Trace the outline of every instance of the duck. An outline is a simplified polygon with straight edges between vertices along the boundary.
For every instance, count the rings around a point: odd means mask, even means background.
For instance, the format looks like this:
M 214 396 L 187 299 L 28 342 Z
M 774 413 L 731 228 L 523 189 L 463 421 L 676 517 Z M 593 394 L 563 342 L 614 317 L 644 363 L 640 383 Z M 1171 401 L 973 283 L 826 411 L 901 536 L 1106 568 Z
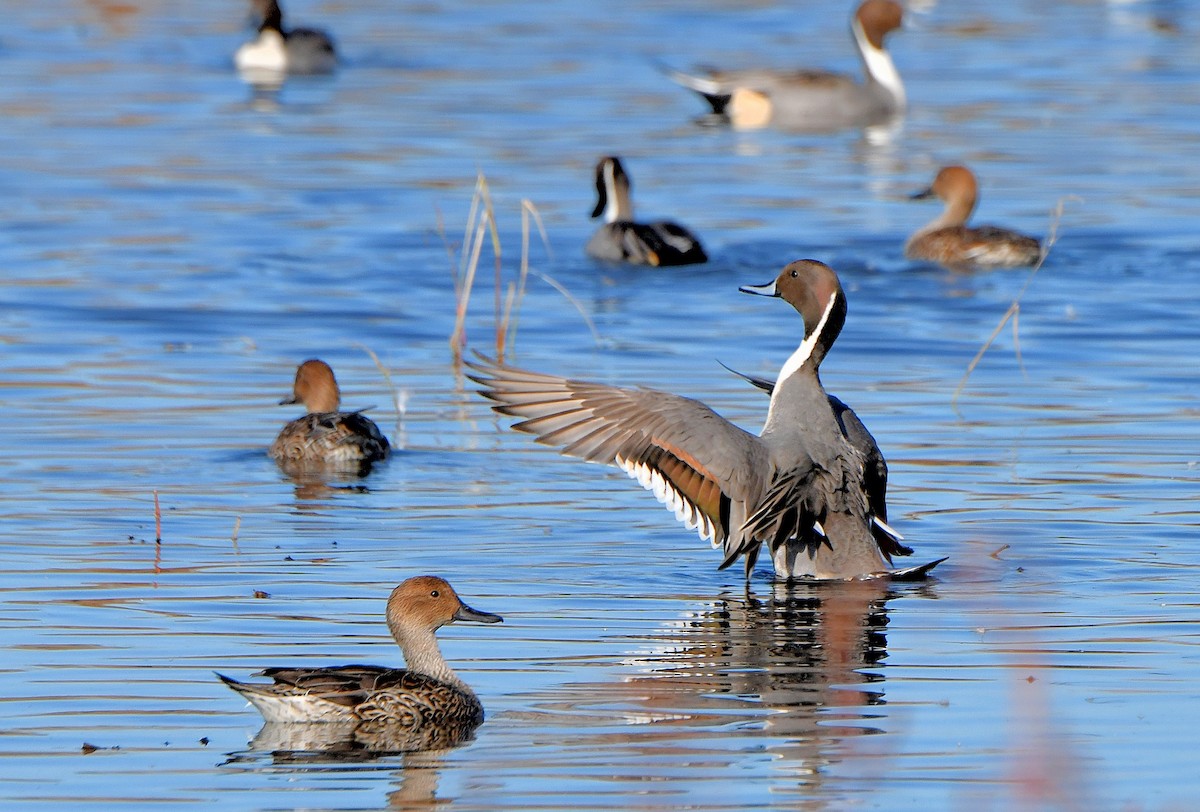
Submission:
M 711 106 L 713 114 L 723 117 L 736 129 L 757 129 L 772 125 L 785 129 L 819 132 L 887 123 L 904 112 L 907 102 L 904 84 L 885 43 L 886 36 L 903 25 L 903 8 L 893 0 L 864 0 L 851 18 L 851 31 L 864 67 L 864 81 L 860 83 L 849 75 L 821 70 L 806 69 L 787 71 L 764 69 L 713 71 L 701 76 L 670 70 L 668 75 L 682 85 L 700 94 Z
M 953 270 L 962 270 L 1027 267 L 1035 265 L 1043 258 L 1042 246 L 1037 238 L 1004 228 L 989 225 L 972 227 L 967 224 L 978 199 L 978 185 L 974 174 L 964 165 L 942 167 L 929 187 L 912 195 L 912 199 L 938 198 L 946 204 L 942 214 L 915 232 L 905 244 L 905 258 L 934 262 Z
M 642 223 L 635 222 L 631 194 L 631 182 L 619 158 L 614 156 L 606 156 L 599 159 L 595 171 L 595 178 L 598 200 L 591 216 L 595 218 L 603 215 L 604 223 L 595 233 L 587 244 L 585 250 L 588 255 L 601 260 L 653 266 L 675 266 L 706 263 L 707 256 L 698 238 L 682 225 L 669 221 Z
M 502 616 L 476 610 L 465 604 L 444 577 L 423 575 L 409 578 L 394 588 L 387 601 L 386 617 L 389 630 L 402 651 L 407 668 L 366 665 L 323 667 L 269 667 L 253 675 L 272 679 L 271 683 L 243 682 L 217 672 L 223 683 L 247 699 L 269 723 L 295 724 L 328 723 L 366 729 L 376 736 L 381 727 L 434 734 L 434 741 L 461 741 L 484 721 L 484 709 L 478 697 L 446 662 L 436 642 L 435 631 L 453 622 L 501 623 Z
M 308 28 L 284 29 L 282 12 L 277 0 L 252 0 L 253 14 L 261 21 L 256 39 L 239 47 L 235 53 L 235 64 L 238 70 L 247 73 L 261 72 L 298 75 L 331 73 L 336 69 L 338 60 L 335 47 L 329 35 L 322 31 Z
M 355 469 L 362 473 L 368 472 L 373 464 L 388 458 L 391 446 L 377 425 L 359 411 L 340 411 L 340 392 L 331 366 L 318 359 L 308 359 L 298 366 L 291 396 L 282 399 L 279 405 L 304 404 L 307 414 L 286 424 L 269 448 L 269 456 L 283 467 L 300 469 L 317 468 Z
M 859 418 L 824 391 L 818 368 L 841 331 L 847 312 L 847 300 L 836 271 L 820 261 L 807 259 L 791 262 L 767 285 L 742 285 L 741 292 L 784 299 L 802 315 L 804 336 L 773 382 L 768 417 L 759 436 L 741 429 L 699 401 L 654 389 L 619 387 L 519 369 L 482 357 L 469 363 L 475 380 L 498 413 L 523 419 L 511 428 L 534 435 L 538 442 L 559 447 L 563 454 L 616 466 L 653 493 L 683 523 L 723 552 L 722 570 L 741 558 L 748 582 L 762 547 L 768 547 L 776 578 L 788 581 L 923 577 L 940 562 L 893 570 L 892 557 L 913 553 L 885 518 L 886 465 Z

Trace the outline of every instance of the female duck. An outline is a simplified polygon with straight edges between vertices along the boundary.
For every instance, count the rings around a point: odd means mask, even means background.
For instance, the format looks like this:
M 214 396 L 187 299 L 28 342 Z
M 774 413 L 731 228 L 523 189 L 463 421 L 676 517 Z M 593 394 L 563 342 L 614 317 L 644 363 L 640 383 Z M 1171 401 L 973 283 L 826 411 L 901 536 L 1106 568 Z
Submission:
M 671 74 L 676 81 L 703 96 L 716 114 L 726 116 L 735 128 L 750 129 L 772 125 L 786 129 L 810 131 L 824 131 L 886 123 L 906 108 L 906 94 L 901 78 L 884 43 L 886 35 L 902 26 L 903 10 L 894 0 L 866 0 L 857 8 L 850 27 L 864 67 L 865 79 L 861 84 L 848 75 L 820 70 L 775 71 L 769 70 L 719 71 L 705 76 L 693 76 L 677 72 Z
M 333 42 L 327 34 L 321 31 L 307 28 L 285 29 L 281 10 L 276 0 L 253 0 L 254 13 L 262 20 L 256 39 L 241 46 L 235 53 L 235 66 L 242 72 L 269 72 L 281 74 L 320 74 L 334 71 L 338 63 Z
M 385 459 L 390 451 L 388 440 L 374 423 L 359 412 L 339 412 L 340 392 L 331 368 L 323 361 L 312 359 L 300 364 L 296 374 L 292 397 L 281 400 L 281 405 L 303 403 L 308 411 L 306 415 L 288 423 L 269 448 L 269 455 L 283 467 L 356 469 L 361 473 L 367 473 L 373 463 Z
M 605 223 L 592 237 L 585 249 L 587 254 L 598 259 L 654 266 L 675 266 L 707 262 L 707 257 L 698 239 L 684 227 L 669 221 L 635 223 L 630 191 L 631 183 L 618 157 L 608 156 L 600 159 L 596 168 L 596 184 L 598 201 L 592 214 L 593 218 L 603 215 Z
M 935 262 L 953 270 L 965 270 L 1032 266 L 1042 258 L 1042 249 L 1038 239 L 1010 230 L 993 226 L 969 227 L 967 223 L 977 202 L 977 182 L 972 172 L 964 166 L 949 166 L 941 169 L 930 187 L 913 195 L 913 199 L 924 199 L 935 196 L 946 204 L 943 213 L 913 234 L 905 245 L 906 258 Z
M 484 710 L 478 698 L 443 659 L 434 634 L 442 625 L 457 622 L 501 623 L 502 617 L 467 607 L 444 579 L 433 576 L 417 576 L 404 581 L 392 591 L 387 603 L 387 625 L 404 655 L 407 669 L 362 665 L 315 668 L 269 668 L 255 675 L 273 678 L 273 684 L 243 683 L 220 674 L 216 675 L 255 706 L 267 723 L 326 723 L 391 725 L 415 732 L 438 732 L 438 740 L 463 740 L 484 720 Z

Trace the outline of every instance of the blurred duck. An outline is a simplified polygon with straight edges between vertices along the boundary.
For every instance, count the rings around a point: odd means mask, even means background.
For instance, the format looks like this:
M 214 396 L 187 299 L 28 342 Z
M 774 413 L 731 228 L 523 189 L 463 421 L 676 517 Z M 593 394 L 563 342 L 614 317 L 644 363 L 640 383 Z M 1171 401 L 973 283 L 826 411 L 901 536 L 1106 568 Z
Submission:
M 851 21 L 852 33 L 864 66 L 864 80 L 861 84 L 848 75 L 820 70 L 753 70 L 713 71 L 701 77 L 672 71 L 672 79 L 705 97 L 715 114 L 726 116 L 733 126 L 740 129 L 750 129 L 773 125 L 786 129 L 822 131 L 884 123 L 905 110 L 906 96 L 903 82 L 884 44 L 885 36 L 902 26 L 903 10 L 894 0 L 866 0 L 857 9 Z
M 723 569 L 743 556 L 747 580 L 763 545 L 768 546 L 777 578 L 852 579 L 879 577 L 921 577 L 939 562 L 901 570 L 890 569 L 891 556 L 912 554 L 885 520 L 886 463 L 855 414 L 822 389 L 818 367 L 840 332 L 846 315 L 846 299 L 835 271 L 818 261 L 800 260 L 790 264 L 768 285 L 741 287 L 742 292 L 783 298 L 803 316 L 803 337 L 773 385 L 767 421 L 758 437 L 734 425 L 698 401 L 648 388 L 623 388 L 527 371 L 491 362 L 471 363 L 484 396 L 498 403 L 495 411 L 524 419 L 512 428 L 535 435 L 539 442 L 560 447 L 564 454 L 617 466 L 649 490 L 688 527 L 724 550 Z
M 592 214 L 593 218 L 603 215 L 604 223 L 587 244 L 585 253 L 597 259 L 655 266 L 672 266 L 703 263 L 708 259 L 698 239 L 683 226 L 669 221 L 638 223 L 633 220 L 634 214 L 630 195 L 631 183 L 618 157 L 608 156 L 600 159 L 596 168 L 596 184 L 598 201 Z
M 281 405 L 302 403 L 308 411 L 306 415 L 288 423 L 269 448 L 269 455 L 285 468 L 335 468 L 368 472 L 372 463 L 385 459 L 390 451 L 388 440 L 374 423 L 360 412 L 339 412 L 340 392 L 332 369 L 323 361 L 311 359 L 298 366 L 293 389 L 293 395 L 280 401 Z
M 977 182 L 972 172 L 962 165 L 941 168 L 930 187 L 911 196 L 914 200 L 936 197 L 946 203 L 943 213 L 913 234 L 905 245 L 905 256 L 910 259 L 932 261 L 954 270 L 961 270 L 1032 266 L 1042 258 L 1042 250 L 1038 239 L 1013 231 L 993 226 L 969 227 L 967 223 L 977 202 Z
M 239 71 L 252 74 L 258 72 L 284 74 L 320 74 L 333 72 L 338 64 L 334 46 L 329 36 L 321 31 L 307 28 L 285 29 L 281 10 L 276 0 L 252 0 L 253 14 L 262 21 L 256 39 L 241 46 L 235 53 L 235 64 Z
M 407 579 L 393 590 L 387 602 L 386 616 L 389 630 L 403 652 L 407 668 L 398 669 L 366 665 L 308 668 L 269 668 L 254 675 L 273 679 L 273 684 L 241 682 L 217 673 L 217 677 L 256 707 L 268 723 L 382 724 L 407 728 L 411 732 L 438 732 L 437 739 L 464 740 L 484 719 L 484 710 L 477 696 L 453 671 L 441 654 L 434 634 L 441 626 L 455 622 L 501 623 L 502 617 L 469 608 L 443 578 L 432 576 L 419 576 Z

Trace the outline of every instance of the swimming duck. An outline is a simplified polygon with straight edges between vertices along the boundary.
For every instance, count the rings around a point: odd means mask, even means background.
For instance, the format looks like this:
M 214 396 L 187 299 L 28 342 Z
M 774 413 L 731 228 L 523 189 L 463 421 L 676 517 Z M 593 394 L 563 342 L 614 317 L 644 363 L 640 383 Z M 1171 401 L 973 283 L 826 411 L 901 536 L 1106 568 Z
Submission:
M 910 259 L 927 260 L 958 270 L 1032 266 L 1042 258 L 1042 247 L 1036 238 L 995 226 L 966 226 L 977 202 L 977 182 L 972 172 L 964 166 L 946 166 L 939 171 L 930 187 L 912 195 L 912 199 L 925 199 L 935 196 L 946 203 L 943 213 L 911 236 L 905 247 L 905 256 Z
M 270 447 L 269 455 L 284 467 L 307 468 L 334 468 L 357 469 L 366 474 L 373 463 L 385 459 L 390 451 L 388 440 L 374 423 L 360 412 L 339 411 L 340 393 L 333 371 L 324 361 L 310 358 L 298 367 L 291 396 L 280 401 L 281 405 L 303 403 L 308 411 L 307 415 L 287 423 Z
M 882 576 L 920 577 L 939 562 L 902 570 L 891 570 L 891 556 L 912 553 L 885 521 L 886 464 L 869 453 L 874 442 L 854 414 L 823 390 L 818 368 L 843 326 L 847 301 L 835 271 L 816 260 L 800 260 L 787 265 L 771 284 L 740 287 L 743 292 L 783 298 L 803 316 L 803 341 L 784 366 L 774 384 L 766 423 L 758 437 L 742 430 L 696 400 L 646 388 L 624 388 L 531 372 L 488 361 L 470 363 L 484 396 L 498 403 L 496 412 L 526 419 L 512 426 L 575 457 L 618 466 L 653 493 L 683 523 L 724 551 L 723 569 L 742 556 L 748 580 L 762 545 L 768 546 L 777 578 L 849 579 Z
M 588 242 L 585 250 L 588 255 L 603 260 L 658 266 L 672 266 L 703 263 L 708 259 L 698 239 L 683 226 L 669 221 L 646 223 L 635 223 L 630 193 L 631 183 L 619 159 L 613 156 L 600 158 L 595 171 L 598 201 L 591 216 L 595 218 L 603 214 L 604 223 Z
M 308 28 L 284 29 L 282 12 L 276 0 L 251 0 L 255 15 L 262 20 L 256 39 L 239 47 L 235 54 L 235 64 L 240 72 L 270 72 L 292 74 L 319 74 L 333 72 L 337 65 L 337 56 L 332 40 L 325 32 Z
M 256 707 L 268 723 L 323 723 L 396 726 L 413 730 L 437 730 L 452 734 L 448 738 L 460 741 L 484 721 L 484 710 L 477 696 L 453 671 L 441 654 L 434 634 L 441 626 L 455 622 L 500 623 L 502 617 L 467 607 L 445 579 L 426 575 L 407 579 L 392 591 L 387 602 L 386 616 L 389 630 L 403 652 L 407 668 L 399 669 L 367 665 L 307 668 L 268 668 L 254 675 L 272 678 L 272 684 L 241 682 L 220 674 L 216 676 Z
M 864 66 L 865 80 L 860 84 L 848 75 L 820 70 L 777 71 L 771 70 L 714 71 L 702 77 L 674 71 L 669 73 L 677 82 L 697 92 L 707 100 L 715 114 L 725 116 L 735 128 L 750 129 L 773 125 L 786 129 L 822 131 L 884 123 L 906 108 L 905 86 L 883 41 L 889 33 L 902 26 L 903 8 L 892 0 L 864 0 L 852 17 L 851 30 Z

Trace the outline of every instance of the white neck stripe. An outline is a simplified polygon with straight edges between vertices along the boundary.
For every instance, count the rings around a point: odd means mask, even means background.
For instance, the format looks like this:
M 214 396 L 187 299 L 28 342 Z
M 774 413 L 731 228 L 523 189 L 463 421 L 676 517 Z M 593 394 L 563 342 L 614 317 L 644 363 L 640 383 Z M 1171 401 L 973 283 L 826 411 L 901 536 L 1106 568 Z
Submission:
M 836 289 L 831 295 L 828 303 L 815 329 L 807 336 L 789 358 L 780 372 L 776 384 L 776 392 L 783 382 L 796 372 L 802 368 L 809 359 L 820 338 L 829 317 L 837 302 L 838 293 Z
M 611 223 L 619 220 L 619 203 L 616 185 L 614 163 L 606 160 L 603 170 L 603 176 L 606 198 L 606 205 L 604 213 L 604 223 Z
M 855 19 L 852 28 L 854 36 L 869 76 L 883 87 L 893 98 L 897 107 L 902 109 L 906 104 L 906 94 L 902 80 L 889 53 L 885 49 L 877 48 L 868 40 L 859 20 Z

